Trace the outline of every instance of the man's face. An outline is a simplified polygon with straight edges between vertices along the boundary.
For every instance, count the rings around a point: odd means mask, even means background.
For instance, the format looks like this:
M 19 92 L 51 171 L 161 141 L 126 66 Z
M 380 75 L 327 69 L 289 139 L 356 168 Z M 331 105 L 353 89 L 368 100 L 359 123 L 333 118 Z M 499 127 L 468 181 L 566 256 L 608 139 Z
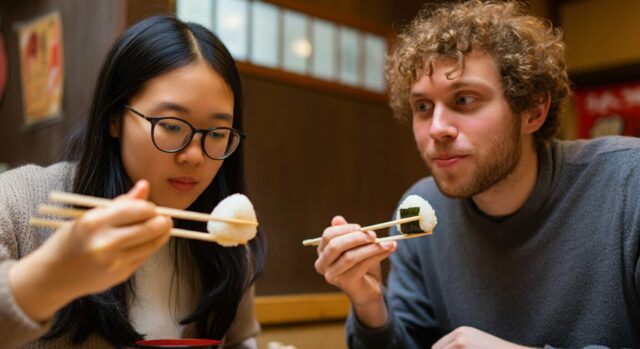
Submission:
M 433 61 L 433 75 L 420 74 L 412 87 L 410 101 L 413 112 L 413 130 L 417 145 L 442 193 L 451 197 L 470 197 L 484 192 L 507 177 L 515 168 L 521 156 L 522 148 L 520 120 L 512 111 L 503 93 L 501 80 L 498 69 L 492 57 L 484 53 L 473 52 L 465 57 L 464 71 L 456 71 L 447 78 L 447 74 L 455 69 L 455 61 L 442 59 Z

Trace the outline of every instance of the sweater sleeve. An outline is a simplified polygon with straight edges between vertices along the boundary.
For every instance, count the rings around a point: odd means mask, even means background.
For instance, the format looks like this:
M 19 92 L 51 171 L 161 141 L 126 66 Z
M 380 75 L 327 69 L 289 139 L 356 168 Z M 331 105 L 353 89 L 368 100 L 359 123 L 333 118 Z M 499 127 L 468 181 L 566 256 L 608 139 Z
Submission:
M 260 331 L 260 327 L 256 319 L 254 307 L 255 299 L 255 286 L 252 285 L 243 296 L 239 305 L 236 316 L 224 339 L 224 349 L 257 349 L 257 343 L 256 338 Z
M 8 270 L 16 261 L 19 257 L 19 244 L 23 242 L 18 239 L 19 230 L 24 229 L 22 222 L 28 221 L 28 212 L 20 210 L 18 202 L 22 202 L 25 198 L 16 190 L 20 173 L 11 171 L 0 176 L 0 329 L 0 342 L 4 346 L 12 348 L 25 344 L 45 334 L 50 326 L 51 322 L 43 324 L 35 322 L 26 315 L 17 303 L 10 287 L 8 279 Z
M 387 306 L 389 314 L 389 318 L 383 326 L 378 328 L 370 328 L 361 323 L 355 314 L 353 307 L 346 323 L 346 331 L 348 348 L 396 348 L 403 347 L 398 343 L 402 337 L 402 333 L 401 328 L 396 323 L 393 311 Z M 385 304 L 387 304 L 387 299 L 385 295 Z
M 432 305 L 423 282 L 424 277 L 420 270 L 419 261 L 412 248 L 415 244 L 399 244 L 396 252 L 391 257 L 391 269 L 388 280 L 388 289 L 385 300 L 390 318 L 382 328 L 370 329 L 361 324 L 352 312 L 347 322 L 347 341 L 350 348 L 424 348 L 436 342 L 441 335 L 438 330 L 437 323 L 433 314 Z M 394 227 L 392 234 L 398 234 Z
M 1 347 L 14 348 L 20 346 L 36 339 L 46 333 L 51 325 L 50 321 L 43 324 L 34 321 L 26 315 L 18 305 L 11 291 L 7 278 L 7 272 L 9 268 L 16 261 L 12 260 L 8 260 L 0 263 L 0 327 L 3 329 L 0 332 L 0 339 Z
M 627 202 L 626 206 L 631 208 L 631 217 L 632 217 L 630 225 L 632 230 L 631 234 L 633 237 L 631 240 L 632 252 L 635 258 L 634 280 L 637 300 L 640 300 L 640 253 L 638 250 L 640 242 L 640 198 L 637 193 L 640 189 L 640 181 L 638 178 L 638 171 L 640 171 L 640 164 L 636 163 L 633 172 L 632 170 L 634 183 L 627 192 Z

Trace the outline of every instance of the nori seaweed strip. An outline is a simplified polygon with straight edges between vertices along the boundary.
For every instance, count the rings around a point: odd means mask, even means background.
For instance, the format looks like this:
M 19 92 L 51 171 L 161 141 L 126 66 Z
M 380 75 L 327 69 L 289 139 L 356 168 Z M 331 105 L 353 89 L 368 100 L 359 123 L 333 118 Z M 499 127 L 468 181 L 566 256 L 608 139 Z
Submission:
M 420 226 L 420 220 L 410 222 L 401 224 L 400 229 L 401 233 L 405 234 L 422 233 L 423 231 Z M 409 207 L 407 208 L 400 208 L 399 213 L 400 211 L 400 218 L 404 218 L 416 216 L 420 214 L 420 207 Z

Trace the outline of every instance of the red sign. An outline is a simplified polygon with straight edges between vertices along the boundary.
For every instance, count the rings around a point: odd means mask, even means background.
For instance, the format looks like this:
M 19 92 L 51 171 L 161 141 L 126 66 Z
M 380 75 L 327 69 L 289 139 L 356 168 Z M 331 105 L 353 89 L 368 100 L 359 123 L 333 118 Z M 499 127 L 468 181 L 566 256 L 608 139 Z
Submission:
M 581 89 L 575 90 L 576 108 L 578 127 L 578 137 L 583 138 L 590 138 L 607 135 L 624 135 L 640 137 L 640 82 L 624 84 Z

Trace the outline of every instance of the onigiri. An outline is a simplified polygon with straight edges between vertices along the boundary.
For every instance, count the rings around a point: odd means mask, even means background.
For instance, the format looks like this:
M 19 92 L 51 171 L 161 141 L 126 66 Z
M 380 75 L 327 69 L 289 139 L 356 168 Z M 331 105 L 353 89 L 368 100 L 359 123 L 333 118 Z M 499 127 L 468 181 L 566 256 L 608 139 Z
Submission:
M 396 219 L 405 218 L 401 215 L 401 211 L 411 209 L 418 211 L 413 214 L 417 214 L 420 216 L 419 223 L 419 229 L 423 232 L 429 232 L 433 230 L 437 223 L 435 212 L 431 205 L 423 198 L 417 195 L 409 195 L 403 200 L 398 209 L 396 215 Z M 403 224 L 397 224 L 396 226 L 399 231 L 403 233 L 415 233 L 420 231 L 406 231 L 412 226 L 411 223 L 416 223 L 414 222 Z
M 245 244 L 256 236 L 257 232 L 257 226 L 246 224 L 231 223 L 219 221 L 209 221 L 207 225 L 207 229 L 217 243 L 226 247 L 230 247 Z M 256 222 L 257 220 L 256 213 L 250 200 L 244 194 L 232 194 L 221 201 L 214 209 L 211 214 L 212 216 L 244 220 Z

